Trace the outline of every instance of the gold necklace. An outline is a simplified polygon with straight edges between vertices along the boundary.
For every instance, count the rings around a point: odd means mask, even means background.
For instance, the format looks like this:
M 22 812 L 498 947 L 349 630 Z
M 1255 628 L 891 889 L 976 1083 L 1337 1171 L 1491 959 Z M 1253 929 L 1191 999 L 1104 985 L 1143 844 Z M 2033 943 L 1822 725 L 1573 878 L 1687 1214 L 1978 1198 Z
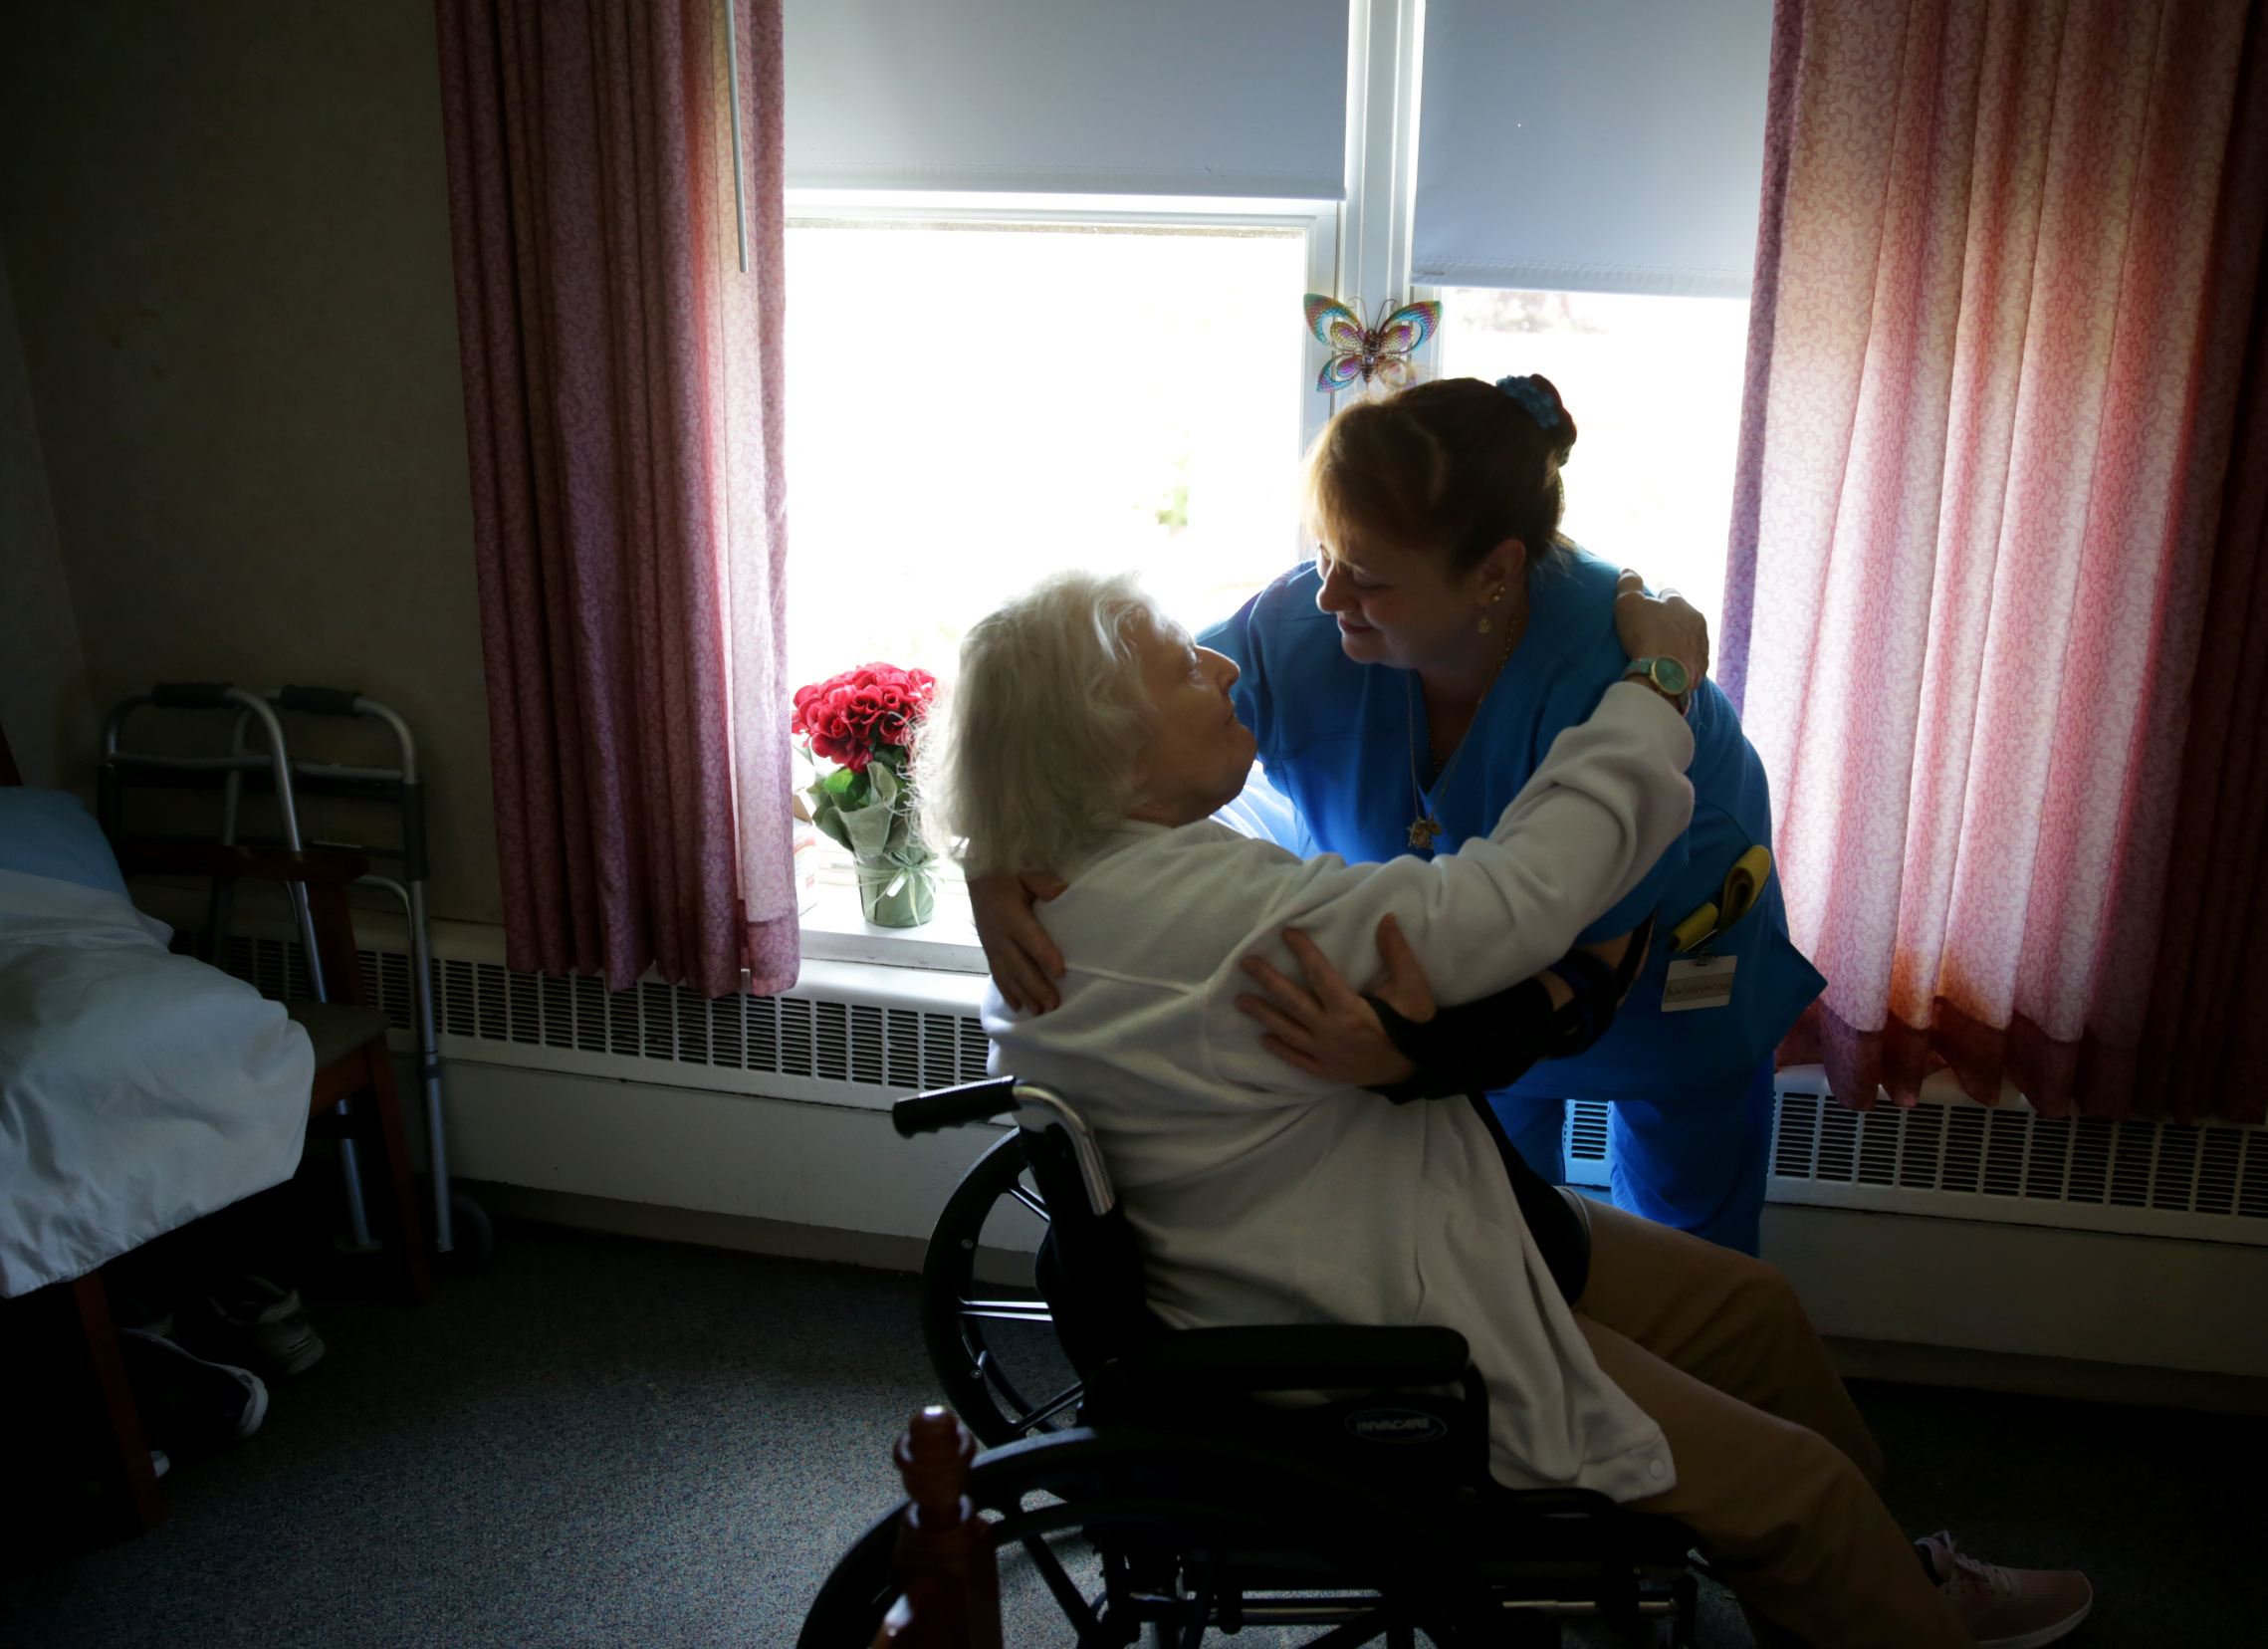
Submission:
M 1415 695 L 1410 684 L 1417 671 L 1405 675 L 1410 771 L 1418 813 L 1408 827 L 1408 844 L 1415 850 L 1430 851 L 1446 830 L 1424 786 L 1420 783 L 1416 755 Z M 1516 623 L 1508 628 L 1507 646 L 1474 710 L 1473 716 L 1433 788 L 1433 796 L 1439 796 L 1446 788 L 1494 685 L 1524 635 L 1526 613 L 1523 608 Z

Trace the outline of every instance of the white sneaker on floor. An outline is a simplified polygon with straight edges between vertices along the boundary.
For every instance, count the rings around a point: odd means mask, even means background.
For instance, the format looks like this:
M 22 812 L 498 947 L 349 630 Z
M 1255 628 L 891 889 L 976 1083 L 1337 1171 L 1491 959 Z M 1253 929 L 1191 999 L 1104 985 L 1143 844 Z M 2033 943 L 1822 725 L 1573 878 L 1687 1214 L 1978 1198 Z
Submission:
M 2086 1618 L 2092 1607 L 2092 1588 L 2083 1574 L 2070 1570 L 2019 1569 L 1984 1562 L 1958 1551 L 1948 1531 L 1915 1540 L 1915 1545 L 1955 1612 L 1982 1649 L 2040 1649 L 2065 1637 Z
M 257 1359 L 268 1372 L 288 1377 L 304 1373 L 325 1355 L 326 1345 L 312 1326 L 297 1291 L 288 1291 L 262 1277 L 246 1274 L 219 1295 L 207 1297 L 210 1309 L 248 1357 Z
M 178 1448 L 194 1451 L 248 1438 L 261 1427 L 270 1401 L 265 1383 L 242 1367 L 206 1361 L 143 1329 L 118 1329 L 116 1335 L 120 1355 L 151 1448 L 171 1456 Z

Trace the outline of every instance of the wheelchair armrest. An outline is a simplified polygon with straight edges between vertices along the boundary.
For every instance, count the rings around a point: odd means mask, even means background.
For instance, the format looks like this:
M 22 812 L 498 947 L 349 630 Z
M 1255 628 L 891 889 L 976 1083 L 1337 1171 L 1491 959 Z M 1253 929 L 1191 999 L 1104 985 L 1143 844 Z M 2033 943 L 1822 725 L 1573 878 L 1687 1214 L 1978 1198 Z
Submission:
M 1129 1383 L 1154 1388 L 1252 1391 L 1328 1389 L 1452 1384 L 1460 1380 L 1471 1362 L 1467 1338 L 1452 1328 L 1435 1326 L 1403 1327 L 1327 1324 L 1297 1324 L 1181 1330 L 1157 1335 L 1124 1357 L 1120 1365 Z

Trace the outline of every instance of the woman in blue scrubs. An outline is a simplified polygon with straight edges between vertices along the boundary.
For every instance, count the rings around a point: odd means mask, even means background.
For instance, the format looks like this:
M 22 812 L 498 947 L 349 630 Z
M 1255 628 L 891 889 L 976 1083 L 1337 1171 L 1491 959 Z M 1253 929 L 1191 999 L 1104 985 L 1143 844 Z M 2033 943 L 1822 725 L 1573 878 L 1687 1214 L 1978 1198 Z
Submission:
M 1434 381 L 1340 411 L 1308 460 L 1307 520 L 1322 549 L 1315 565 L 1285 575 L 1198 639 L 1241 667 L 1234 694 L 1270 783 L 1295 807 L 1307 846 L 1361 862 L 1448 850 L 1490 827 L 1564 730 L 1586 718 L 1609 686 L 1636 667 L 1618 644 L 1612 615 L 1619 571 L 1560 537 L 1560 471 L 1577 431 L 1547 378 Z M 1680 994 L 1703 1005 L 1664 1012 L 1673 927 L 1718 897 L 1735 862 L 1771 838 L 1767 780 L 1726 698 L 1705 678 L 1692 684 L 1694 823 L 1633 893 L 1581 937 L 1612 939 L 1657 916 L 1648 962 L 1609 1032 L 1584 1056 L 1541 1065 L 1489 1099 L 1526 1161 L 1554 1185 L 1565 1180 L 1560 1141 L 1566 1099 L 1610 1099 L 1613 1198 L 1619 1208 L 1750 1254 L 1756 1253 L 1771 1123 L 1773 1051 L 1825 982 L 1789 941 L 1777 876 L 1767 878 L 1746 914 L 1704 942 L 1713 967 Z M 980 925 L 1000 929 L 1002 899 L 983 899 Z M 987 934 L 997 964 L 1008 945 Z

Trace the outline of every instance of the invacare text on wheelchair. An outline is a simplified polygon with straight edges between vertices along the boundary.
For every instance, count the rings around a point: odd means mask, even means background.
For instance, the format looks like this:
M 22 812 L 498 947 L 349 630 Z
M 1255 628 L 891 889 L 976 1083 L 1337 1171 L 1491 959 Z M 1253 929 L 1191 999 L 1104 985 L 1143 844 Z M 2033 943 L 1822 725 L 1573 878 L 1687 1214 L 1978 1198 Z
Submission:
M 925 1273 L 925 1325 L 937 1371 L 957 1405 L 982 1392 L 971 1426 L 992 1447 L 974 1462 L 969 1495 L 999 1543 L 1012 1641 L 1031 1637 L 1047 1615 L 1046 1640 L 1067 1636 L 1083 1649 L 1132 1644 L 1147 1633 L 1157 1648 L 1199 1649 L 1208 1630 L 1322 1626 L 1304 1649 L 1353 1649 L 1383 1636 L 1391 1649 L 1411 1649 L 1420 1630 L 1438 1646 L 1557 1644 L 1562 1619 L 1590 1615 L 1667 1624 L 1672 1645 L 1692 1645 L 1697 1592 L 1689 1530 L 1581 1490 L 1509 1491 L 1487 1475 L 1487 1395 L 1462 1335 L 1449 1328 L 1313 1324 L 1170 1330 L 1147 1310 L 1139 1251 L 1093 1134 L 1071 1101 L 1039 1085 L 1005 1078 L 911 1096 L 892 1107 L 902 1137 L 1014 1115 L 1018 1127 L 974 1167 L 954 1201 L 988 1209 L 1010 1195 L 1048 1222 L 1034 1268 L 1041 1301 L 971 1301 L 975 1247 L 964 1208 L 947 1207 Z M 834 1567 L 804 1620 L 798 1649 L 866 1649 L 891 1601 L 890 1559 L 902 1507 L 878 1522 Z M 1049 1321 L 1078 1384 L 1035 1405 L 994 1377 L 981 1336 L 973 1353 L 965 1324 L 1006 1321 L 1018 1307 L 1024 1322 Z M 929 1287 L 942 1273 L 956 1288 L 940 1311 Z

